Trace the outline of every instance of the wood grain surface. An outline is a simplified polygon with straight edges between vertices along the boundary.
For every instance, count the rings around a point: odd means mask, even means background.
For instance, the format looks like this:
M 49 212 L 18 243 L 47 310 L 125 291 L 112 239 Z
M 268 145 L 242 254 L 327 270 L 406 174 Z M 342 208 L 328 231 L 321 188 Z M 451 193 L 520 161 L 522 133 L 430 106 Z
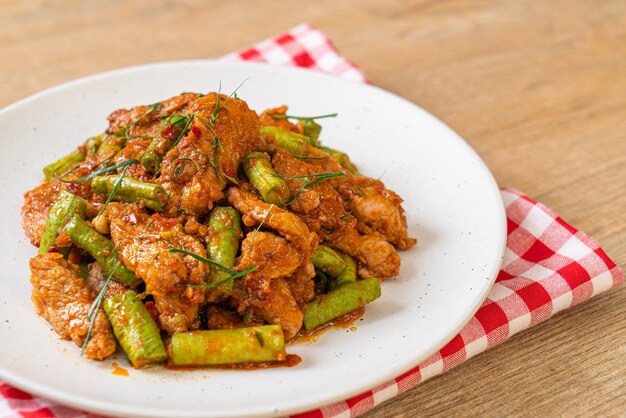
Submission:
M 135 64 L 174 59 L 217 57 L 305 21 L 328 33 L 342 53 L 360 66 L 373 83 L 396 93 L 431 111 L 463 136 L 485 160 L 501 186 L 517 188 L 552 208 L 570 223 L 596 238 L 620 267 L 626 268 L 626 8 L 624 0 L 408 1 L 367 1 L 341 2 L 322 0 L 305 2 L 263 1 L 226 2 L 222 1 L 14 1 L 0 0 L 0 107 L 61 82 L 93 73 Z M 626 289 L 613 290 L 512 338 L 508 343 L 478 356 L 452 371 L 427 382 L 369 412 L 368 417 L 413 416 L 626 416 Z

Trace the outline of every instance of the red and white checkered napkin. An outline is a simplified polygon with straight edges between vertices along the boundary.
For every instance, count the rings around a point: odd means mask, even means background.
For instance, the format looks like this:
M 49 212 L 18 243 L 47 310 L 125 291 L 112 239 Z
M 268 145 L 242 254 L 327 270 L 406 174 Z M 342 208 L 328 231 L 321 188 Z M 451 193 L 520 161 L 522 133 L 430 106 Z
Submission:
M 502 194 L 508 221 L 508 240 L 502 268 L 490 293 L 475 315 L 456 337 L 430 358 L 411 370 L 384 384 L 350 399 L 297 415 L 297 417 L 354 417 L 411 388 L 423 381 L 453 368 L 475 355 L 504 342 L 514 334 L 546 320 L 558 312 L 582 302 L 623 282 L 623 273 L 607 256 L 594 240 L 569 225 L 543 205 L 512 189 L 503 189 Z M 366 81 L 362 72 L 340 55 L 325 35 L 307 25 L 300 25 L 283 34 L 261 42 L 249 49 L 227 55 L 224 60 L 251 60 L 283 65 L 304 67 L 357 81 Z M 59 406 L 47 400 L 29 395 L 6 384 L 0 384 L 0 415 L 5 416 L 83 418 L 90 415 Z

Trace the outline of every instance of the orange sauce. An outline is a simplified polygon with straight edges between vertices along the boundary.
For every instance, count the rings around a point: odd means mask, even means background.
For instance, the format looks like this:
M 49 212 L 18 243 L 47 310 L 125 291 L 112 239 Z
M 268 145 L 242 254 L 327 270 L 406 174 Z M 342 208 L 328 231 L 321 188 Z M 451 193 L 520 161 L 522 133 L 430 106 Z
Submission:
M 112 365 L 114 369 L 112 373 L 114 375 L 121 376 L 125 376 L 125 377 L 129 376 L 129 372 L 125 369 L 119 366 L 119 364 L 115 362 L 113 362 Z
M 344 329 L 348 328 L 352 333 L 358 329 L 352 324 L 362 317 L 365 311 L 364 307 L 361 308 L 343 315 L 310 331 L 302 331 L 293 339 L 288 344 L 297 344 L 304 343 L 309 344 L 318 340 L 322 334 L 331 329 Z

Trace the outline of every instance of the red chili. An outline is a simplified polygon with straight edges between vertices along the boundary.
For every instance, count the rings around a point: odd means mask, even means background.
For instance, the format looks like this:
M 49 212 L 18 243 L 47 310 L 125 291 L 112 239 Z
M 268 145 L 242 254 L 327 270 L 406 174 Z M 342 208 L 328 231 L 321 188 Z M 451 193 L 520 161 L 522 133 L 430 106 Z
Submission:
M 191 129 L 191 130 L 195 136 L 199 138 L 201 136 L 202 132 L 197 126 L 193 126 Z

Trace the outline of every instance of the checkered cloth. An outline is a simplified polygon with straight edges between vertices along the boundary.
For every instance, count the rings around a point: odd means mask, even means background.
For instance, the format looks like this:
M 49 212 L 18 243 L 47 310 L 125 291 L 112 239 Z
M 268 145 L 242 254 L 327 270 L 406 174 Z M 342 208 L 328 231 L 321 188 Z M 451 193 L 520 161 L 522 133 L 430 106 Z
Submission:
M 414 387 L 425 380 L 451 369 L 477 354 L 502 343 L 515 334 L 546 320 L 558 312 L 580 303 L 623 282 L 623 274 L 593 239 L 573 228 L 543 205 L 512 189 L 503 189 L 502 194 L 508 221 L 508 238 L 502 268 L 487 298 L 474 316 L 456 337 L 430 358 L 402 375 L 355 397 L 295 416 L 300 418 L 329 417 L 354 417 Z M 248 49 L 227 55 L 224 60 L 251 60 L 280 65 L 304 67 L 356 81 L 366 81 L 362 72 L 339 54 L 325 34 L 306 25 L 300 25 L 283 34 L 261 42 Z M 73 418 L 93 416 L 57 405 L 47 400 L 31 395 L 5 384 L 0 384 L 0 415 L 7 417 L 54 417 Z

